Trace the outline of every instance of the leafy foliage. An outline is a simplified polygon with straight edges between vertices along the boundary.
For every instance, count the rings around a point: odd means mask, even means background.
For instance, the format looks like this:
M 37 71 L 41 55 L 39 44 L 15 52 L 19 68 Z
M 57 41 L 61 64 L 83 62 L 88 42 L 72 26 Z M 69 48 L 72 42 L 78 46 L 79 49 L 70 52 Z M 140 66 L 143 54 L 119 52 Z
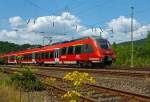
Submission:
M 5 64 L 5 59 L 4 58 L 0 58 L 0 65 L 3 64 Z
M 63 97 L 68 100 L 70 101 L 68 102 L 78 102 L 79 98 L 81 95 L 79 92 L 75 91 L 69 91 L 65 94 L 64 95 Z
M 92 77 L 87 73 L 81 73 L 77 71 L 74 71 L 74 72 L 66 74 L 64 78 L 64 80 L 69 81 L 71 81 L 72 86 L 76 89 L 74 90 L 80 90 L 84 85 L 84 83 L 90 83 L 94 84 L 95 83 L 95 79 Z
M 55 83 L 56 79 L 57 78 L 47 77 L 45 79 L 45 83 L 50 84 L 48 85 L 53 85 Z
M 150 32 L 148 32 L 147 39 L 143 40 L 145 39 L 139 41 L 135 41 L 134 44 L 134 66 L 150 66 Z M 112 46 L 115 51 L 117 58 L 115 64 L 118 65 L 130 65 L 131 53 L 131 46 L 130 42 L 126 42 L 128 43 L 116 44 L 118 45 L 114 44 Z
M 44 85 L 39 81 L 41 80 L 38 80 L 29 68 L 24 68 L 24 70 L 19 73 L 18 72 L 14 72 L 15 74 L 11 77 L 11 81 L 13 82 L 16 87 L 19 87 L 25 90 L 25 91 L 29 91 L 40 90 L 44 89 Z
M 6 42 L 4 42 L 0 41 L 0 54 L 2 54 L 12 52 L 23 50 L 29 48 L 40 47 L 40 45 L 34 45 L 26 44 L 20 45 L 12 43 Z
M 16 56 L 16 60 L 23 60 L 24 59 L 23 56 Z
M 96 83 L 94 82 L 96 82 L 94 78 L 92 77 L 87 73 L 83 73 L 76 71 L 72 72 L 71 72 L 67 74 L 64 76 L 64 80 L 68 81 L 71 86 L 72 86 L 72 90 L 67 92 L 68 93 L 64 94 L 63 98 L 67 99 L 68 100 L 70 101 L 68 102 L 78 102 L 79 98 L 81 95 L 81 93 L 80 92 L 83 87 L 84 87 L 85 83 L 94 84 Z

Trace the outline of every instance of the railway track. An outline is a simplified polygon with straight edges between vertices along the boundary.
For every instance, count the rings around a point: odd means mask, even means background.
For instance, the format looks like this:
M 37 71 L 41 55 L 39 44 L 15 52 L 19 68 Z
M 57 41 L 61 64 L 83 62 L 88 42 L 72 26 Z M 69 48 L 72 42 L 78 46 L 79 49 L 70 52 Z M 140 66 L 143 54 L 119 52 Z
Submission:
M 143 71 L 145 70 L 141 71 L 132 70 L 118 69 L 86 69 L 80 68 L 68 67 L 68 65 L 66 69 L 66 66 L 61 67 L 63 66 L 57 67 L 59 66 L 54 67 L 50 67 L 38 66 L 32 66 L 32 68 L 37 69 L 43 70 L 56 71 L 69 71 L 67 72 L 75 71 L 84 72 L 98 74 L 103 74 L 107 75 L 105 74 L 113 75 L 118 76 L 116 75 L 121 76 L 121 75 L 124 76 L 136 77 L 141 78 L 146 78 L 150 77 L 150 71 Z M 21 66 L 17 66 L 9 65 L 7 66 L 0 66 L 0 67 L 7 68 L 18 68 Z
M 57 93 L 63 94 L 62 95 L 66 93 L 68 91 L 64 89 L 56 86 L 50 85 L 46 83 L 43 82 L 46 87 L 46 89 L 50 90 L 50 88 L 54 88 L 52 89 L 57 91 Z M 98 102 L 96 100 L 83 96 L 80 96 L 80 102 Z M 11 74 L 13 74 L 13 71 L 18 72 L 22 72 L 18 70 L 6 69 L 4 69 L 5 72 Z M 51 77 L 49 76 L 40 74 L 34 73 L 37 77 L 43 77 L 41 78 L 47 77 Z M 62 78 L 57 78 L 57 80 L 60 80 Z M 52 77 L 55 78 L 57 77 Z
M 80 67 L 76 65 L 58 65 L 60 64 L 56 65 L 45 65 L 41 66 L 34 64 L 36 65 L 32 65 L 32 64 L 29 66 L 42 67 L 46 68 L 57 67 L 69 68 L 73 68 L 88 69 L 104 69 L 119 70 L 123 70 L 138 71 L 150 71 L 150 66 L 148 67 L 149 66 L 145 67 L 132 67 L 132 68 L 128 66 L 117 66 L 119 65 L 115 66 L 103 67 L 87 67 L 89 68 L 85 67 Z M 0 67 L 10 66 L 11 67 L 15 67 L 13 66 L 17 67 L 20 67 L 20 65 L 12 64 L 8 64 L 6 65 L 0 65 Z
M 85 100 L 82 102 L 101 102 L 99 101 L 106 102 L 112 102 L 111 98 L 112 99 L 116 99 L 117 101 L 112 100 L 115 102 L 127 102 L 132 99 L 134 99 L 138 101 L 139 102 L 150 102 L 150 97 L 141 95 L 140 94 L 130 93 L 132 92 L 127 92 L 119 90 L 117 90 L 109 88 L 99 86 L 95 85 L 85 84 L 86 86 L 91 88 L 97 91 L 96 92 L 95 94 L 100 97 L 93 98 L 95 97 L 92 97 L 88 98 L 84 97 L 79 97 L 83 100 Z M 38 73 L 33 73 L 37 76 L 42 77 L 50 77 L 55 78 L 60 81 L 63 81 L 63 78 L 57 77 L 52 76 Z M 67 91 L 61 88 L 59 88 L 55 86 L 52 87 L 59 90 L 63 91 L 61 92 L 65 92 Z M 7 70 L 12 71 L 12 69 L 6 69 L 7 71 L 9 71 Z M 19 70 L 13 69 L 14 71 L 18 71 Z M 103 95 L 103 96 L 101 95 L 102 93 Z M 102 97 L 104 98 L 101 98 Z

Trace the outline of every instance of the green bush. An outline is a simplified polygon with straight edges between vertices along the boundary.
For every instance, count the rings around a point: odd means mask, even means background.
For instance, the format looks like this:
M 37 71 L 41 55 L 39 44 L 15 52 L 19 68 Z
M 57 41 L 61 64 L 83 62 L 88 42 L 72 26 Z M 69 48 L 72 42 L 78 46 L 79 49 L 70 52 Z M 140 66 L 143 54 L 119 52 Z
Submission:
M 35 77 L 35 76 L 29 68 L 25 68 L 22 72 L 18 73 L 15 73 L 14 76 L 13 74 L 11 78 L 11 82 L 13 82 L 13 84 L 17 87 L 19 87 L 25 90 L 26 91 L 37 91 L 45 89 L 44 88 L 44 86 L 39 79 Z
M 0 58 L 0 65 L 6 64 L 5 63 L 5 59 L 4 58 Z
M 139 67 L 150 66 L 150 32 L 148 32 L 147 38 L 143 40 L 135 41 L 134 44 L 134 50 L 133 55 L 134 53 L 133 62 L 135 63 L 133 63 L 135 67 L 137 66 Z M 127 43 L 117 44 L 113 43 L 112 47 L 113 47 L 114 50 L 117 57 L 115 62 L 114 65 L 123 65 L 130 66 L 131 62 L 131 43 L 129 42 L 125 42 Z
M 0 69 L 0 73 L 5 73 L 6 72 L 4 68 L 1 67 Z

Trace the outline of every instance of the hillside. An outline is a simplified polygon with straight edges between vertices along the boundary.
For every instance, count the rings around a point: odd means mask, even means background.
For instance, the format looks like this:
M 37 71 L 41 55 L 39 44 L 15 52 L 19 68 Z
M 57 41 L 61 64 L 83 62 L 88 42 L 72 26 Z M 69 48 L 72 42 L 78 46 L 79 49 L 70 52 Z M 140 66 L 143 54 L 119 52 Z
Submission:
M 146 44 L 146 38 L 144 39 L 142 39 L 134 41 L 134 45 L 139 45 L 137 46 L 141 45 Z M 120 43 L 117 45 L 127 45 L 132 43 L 129 41 L 127 42 Z
M 12 52 L 17 51 L 23 50 L 28 48 L 32 48 L 40 46 L 41 45 L 34 45 L 26 44 L 20 45 L 12 43 L 6 42 L 4 42 L 0 41 L 0 54 Z
M 149 32 L 147 37 L 146 39 L 142 39 L 140 40 L 134 41 L 134 52 L 133 50 L 134 57 L 133 62 L 134 60 L 134 66 L 150 66 L 150 32 Z M 115 64 L 118 65 L 130 65 L 131 62 L 130 58 L 131 60 L 131 42 L 123 42 L 125 43 L 115 44 L 115 42 L 112 46 L 116 54 L 117 58 Z
M 137 66 L 150 66 L 150 33 L 149 33 L 146 39 L 142 39 L 140 40 L 134 41 L 134 65 Z M 115 63 L 113 64 L 118 65 L 130 65 L 131 53 L 131 42 L 123 42 L 125 43 L 115 44 L 115 42 L 112 46 L 116 54 L 117 58 Z M 18 51 L 26 49 L 31 48 L 39 47 L 39 45 L 34 45 L 26 44 L 20 45 L 12 43 L 6 42 L 4 42 L 0 41 L 0 54 L 5 53 L 13 52 L 14 51 Z

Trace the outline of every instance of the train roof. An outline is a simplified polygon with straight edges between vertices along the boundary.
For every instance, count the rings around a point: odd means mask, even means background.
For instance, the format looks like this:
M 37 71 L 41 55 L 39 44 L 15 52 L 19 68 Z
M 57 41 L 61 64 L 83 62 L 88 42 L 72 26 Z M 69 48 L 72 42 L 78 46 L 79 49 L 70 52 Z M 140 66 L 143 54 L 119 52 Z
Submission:
M 89 39 L 103 39 L 99 37 L 101 36 L 85 36 L 87 37 L 83 37 L 75 39 L 68 41 L 59 42 L 51 44 L 51 45 L 40 47 L 35 48 L 27 49 L 20 51 L 16 52 L 12 52 L 5 54 L 4 55 L 4 56 L 8 56 L 12 55 L 13 56 L 19 53 L 22 53 L 20 54 L 24 53 L 37 52 L 41 51 L 40 52 L 47 50 L 51 50 L 52 48 L 53 47 L 58 45 L 58 46 L 62 44 L 75 42 L 78 41 L 87 39 L 91 38 Z M 1 56 L 2 56 L 2 55 L 1 54 Z
M 85 36 L 87 37 L 83 37 L 75 39 L 69 41 L 57 42 L 50 45 L 53 45 L 60 44 L 72 42 L 80 40 L 83 40 L 88 38 L 97 39 L 104 39 L 99 36 Z

